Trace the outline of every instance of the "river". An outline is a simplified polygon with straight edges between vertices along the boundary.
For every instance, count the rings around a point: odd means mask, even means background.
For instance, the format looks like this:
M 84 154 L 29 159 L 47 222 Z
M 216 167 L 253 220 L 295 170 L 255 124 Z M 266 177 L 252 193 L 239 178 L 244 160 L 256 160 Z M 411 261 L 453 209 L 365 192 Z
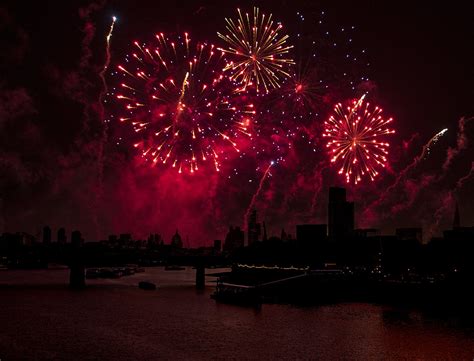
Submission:
M 166 271 L 162 268 L 147 268 L 146 272 L 111 280 L 87 280 L 88 288 L 79 292 L 67 288 L 68 270 L 0 271 L 0 360 L 252 360 L 474 360 L 474 329 L 459 324 L 459 320 L 446 317 L 429 317 L 418 311 L 363 303 L 349 303 L 308 307 L 298 307 L 287 305 L 264 305 L 260 310 L 230 305 L 219 304 L 210 298 L 213 288 L 212 279 L 208 278 L 206 290 L 198 292 L 194 288 L 194 269 L 188 268 L 183 271 Z M 154 281 L 159 287 L 157 291 L 143 291 L 136 286 L 140 280 Z

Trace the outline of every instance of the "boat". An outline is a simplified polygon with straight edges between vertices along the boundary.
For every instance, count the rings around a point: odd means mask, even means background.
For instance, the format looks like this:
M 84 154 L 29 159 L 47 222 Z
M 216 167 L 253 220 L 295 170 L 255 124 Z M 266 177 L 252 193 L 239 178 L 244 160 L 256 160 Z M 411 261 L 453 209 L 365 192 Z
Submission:
M 139 288 L 145 290 L 156 290 L 157 287 L 156 286 L 154 283 L 146 281 L 140 281 L 138 285 Z

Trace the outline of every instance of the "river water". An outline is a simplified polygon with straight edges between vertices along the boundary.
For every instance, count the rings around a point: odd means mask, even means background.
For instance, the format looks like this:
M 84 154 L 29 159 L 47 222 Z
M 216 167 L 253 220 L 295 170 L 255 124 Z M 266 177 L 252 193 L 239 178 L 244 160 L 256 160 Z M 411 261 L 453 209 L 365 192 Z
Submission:
M 363 303 L 351 303 L 308 307 L 304 308 L 286 305 L 264 305 L 260 310 L 217 303 L 209 297 L 213 290 L 212 282 L 207 282 L 206 291 L 197 292 L 194 288 L 194 270 L 189 268 L 183 271 L 166 271 L 161 268 L 148 268 L 146 272 L 114 280 L 88 280 L 87 290 L 73 291 L 67 288 L 68 270 L 14 271 L 0 271 L 0 360 L 269 360 L 474 360 L 474 329 L 460 325 L 458 319 L 429 317 L 417 311 Z M 156 291 L 138 290 L 137 283 L 142 280 L 154 281 L 160 288 Z

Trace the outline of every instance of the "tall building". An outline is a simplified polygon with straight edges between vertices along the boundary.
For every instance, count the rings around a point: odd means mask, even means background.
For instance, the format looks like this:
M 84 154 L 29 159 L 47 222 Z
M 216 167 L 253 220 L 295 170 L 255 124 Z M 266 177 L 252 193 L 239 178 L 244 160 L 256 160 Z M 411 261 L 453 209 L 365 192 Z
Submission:
M 265 222 L 263 222 L 263 236 L 262 241 L 266 241 L 268 240 L 266 226 Z
M 67 241 L 67 237 L 65 228 L 60 228 L 57 233 L 57 242 L 60 244 L 65 244 Z
M 249 217 L 248 222 L 248 245 L 252 245 L 251 244 L 260 240 L 261 231 L 261 227 L 260 223 L 257 223 L 257 213 L 256 209 L 253 209 Z
M 182 238 L 181 237 L 178 232 L 178 230 L 176 230 L 176 232 L 173 236 L 171 241 L 171 245 L 178 248 L 182 248 L 183 246 Z
M 335 187 L 330 187 L 329 192 L 328 215 L 328 234 L 330 239 L 341 239 L 351 235 L 354 230 L 354 202 L 346 202 L 346 192 L 345 188 Z
M 224 242 L 224 251 L 231 252 L 235 250 L 244 246 L 244 231 L 239 227 L 235 227 L 230 226 Z
M 50 227 L 49 226 L 45 226 L 43 229 L 43 244 L 50 244 L 51 242 L 52 236 L 52 232 Z
M 298 244 L 308 246 L 316 244 L 316 242 L 325 240 L 327 236 L 327 224 L 305 224 L 301 225 L 296 225 L 296 236 Z

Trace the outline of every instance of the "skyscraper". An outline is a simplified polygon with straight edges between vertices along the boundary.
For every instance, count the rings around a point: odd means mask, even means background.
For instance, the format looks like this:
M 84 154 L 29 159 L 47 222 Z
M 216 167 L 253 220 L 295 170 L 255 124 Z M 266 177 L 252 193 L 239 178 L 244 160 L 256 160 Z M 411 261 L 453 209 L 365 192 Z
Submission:
M 329 192 L 328 215 L 328 234 L 330 239 L 341 239 L 351 235 L 354 229 L 354 202 L 346 202 L 346 189 L 338 187 L 330 187 Z
M 257 213 L 256 209 L 253 209 L 249 217 L 248 222 L 248 245 L 250 245 L 255 242 L 259 241 L 261 232 L 261 227 L 260 223 L 257 223 Z

